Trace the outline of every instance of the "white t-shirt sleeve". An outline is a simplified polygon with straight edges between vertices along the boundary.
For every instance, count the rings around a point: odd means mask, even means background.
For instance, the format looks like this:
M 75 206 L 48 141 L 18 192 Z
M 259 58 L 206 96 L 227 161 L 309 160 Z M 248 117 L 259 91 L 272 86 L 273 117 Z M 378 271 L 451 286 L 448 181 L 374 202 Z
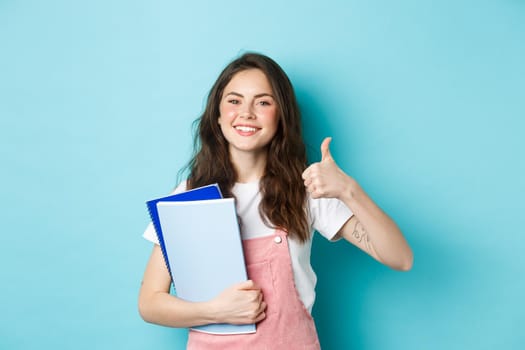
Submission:
M 334 240 L 335 235 L 337 234 L 342 227 L 353 215 L 352 211 L 341 201 L 335 198 L 326 198 L 312 199 L 310 196 L 308 200 L 309 204 L 310 216 L 312 227 L 328 240 Z
M 143 234 L 143 238 L 144 238 L 149 241 L 156 244 L 159 244 L 158 238 L 154 227 L 152 223 L 150 222 L 146 228 Z M 186 191 L 186 182 L 184 181 L 175 188 L 175 189 L 170 195 L 176 194 L 182 192 Z

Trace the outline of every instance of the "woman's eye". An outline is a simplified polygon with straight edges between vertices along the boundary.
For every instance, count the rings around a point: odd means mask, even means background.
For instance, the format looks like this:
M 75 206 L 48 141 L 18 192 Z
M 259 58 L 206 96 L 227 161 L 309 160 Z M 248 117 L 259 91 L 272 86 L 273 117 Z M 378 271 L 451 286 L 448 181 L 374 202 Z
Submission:
M 260 101 L 259 104 L 263 106 L 269 106 L 272 104 L 268 101 Z
M 231 99 L 227 101 L 230 103 L 236 105 L 240 103 L 239 100 L 235 99 Z

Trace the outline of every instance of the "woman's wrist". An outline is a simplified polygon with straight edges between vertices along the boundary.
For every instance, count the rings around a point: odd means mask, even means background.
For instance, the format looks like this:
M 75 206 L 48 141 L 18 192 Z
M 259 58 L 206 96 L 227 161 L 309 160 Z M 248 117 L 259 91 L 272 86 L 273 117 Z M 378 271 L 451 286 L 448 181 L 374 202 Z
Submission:
M 352 207 L 355 202 L 358 191 L 359 192 L 360 188 L 357 182 L 352 178 L 348 176 L 346 176 L 346 178 L 344 182 L 344 184 L 341 195 L 339 198 L 342 201 L 350 207 Z
M 220 314 L 216 305 L 217 304 L 212 301 L 208 301 L 206 302 L 200 303 L 200 307 L 202 308 L 202 314 L 204 318 L 207 323 L 222 323 L 222 320 Z

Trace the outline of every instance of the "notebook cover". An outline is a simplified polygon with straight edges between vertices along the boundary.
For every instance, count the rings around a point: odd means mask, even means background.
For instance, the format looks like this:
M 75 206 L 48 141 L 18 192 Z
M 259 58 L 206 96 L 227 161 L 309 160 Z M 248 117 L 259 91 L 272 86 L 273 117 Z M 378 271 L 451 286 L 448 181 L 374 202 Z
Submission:
M 248 280 L 238 222 L 233 198 L 198 201 L 169 202 L 161 201 L 157 202 L 157 208 L 163 237 L 176 294 L 179 298 L 194 302 L 207 301 L 212 299 L 225 289 L 236 283 Z M 228 334 L 251 333 L 255 332 L 255 325 L 210 324 L 191 328 L 197 331 L 218 334 Z
M 211 199 L 219 199 L 223 197 L 218 184 L 209 185 L 193 189 L 183 192 L 160 198 L 150 200 L 146 202 L 150 218 L 154 227 L 165 262 L 171 276 L 171 269 L 167 255 L 161 227 L 157 209 L 157 203 L 161 201 L 167 202 L 174 201 L 189 201 Z

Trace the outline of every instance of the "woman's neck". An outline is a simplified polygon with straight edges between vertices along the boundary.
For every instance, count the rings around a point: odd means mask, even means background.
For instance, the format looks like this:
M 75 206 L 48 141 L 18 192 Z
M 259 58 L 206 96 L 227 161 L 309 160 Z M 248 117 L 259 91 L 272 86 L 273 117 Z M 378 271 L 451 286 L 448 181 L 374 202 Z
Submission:
M 267 157 L 265 152 L 255 154 L 251 152 L 238 152 L 230 153 L 231 160 L 236 171 L 237 175 L 237 182 L 244 183 L 254 182 L 260 180 L 264 174 L 265 170 Z

